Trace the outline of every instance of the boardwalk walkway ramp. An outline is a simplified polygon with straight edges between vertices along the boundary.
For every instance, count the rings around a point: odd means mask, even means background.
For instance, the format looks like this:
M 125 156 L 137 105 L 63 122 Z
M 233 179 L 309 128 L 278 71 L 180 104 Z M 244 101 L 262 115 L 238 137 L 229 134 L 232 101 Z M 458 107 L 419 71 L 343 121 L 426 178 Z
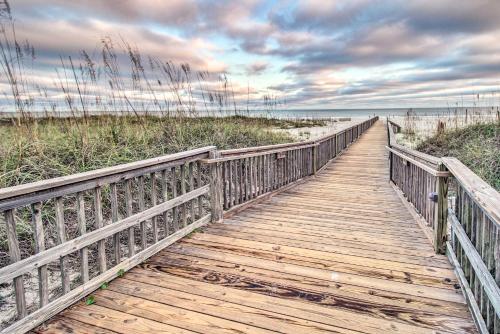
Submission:
M 455 158 L 429 156 L 397 144 L 396 135 L 402 128 L 391 121 L 383 122 L 374 117 L 320 138 L 302 142 L 228 150 L 206 147 L 73 175 L 0 189 L 0 228 L 6 232 L 8 252 L 0 256 L 0 334 L 27 333 L 271 333 L 465 333 L 500 334 L 500 194 Z
M 94 293 L 93 304 L 77 303 L 34 331 L 41 333 L 305 333 L 474 333 L 476 329 L 450 262 L 445 255 L 437 255 L 422 229 L 389 182 L 387 134 L 384 124 L 379 121 L 345 151 L 315 176 L 297 183 L 285 190 L 225 218 L 223 222 L 212 223 L 166 248 Z

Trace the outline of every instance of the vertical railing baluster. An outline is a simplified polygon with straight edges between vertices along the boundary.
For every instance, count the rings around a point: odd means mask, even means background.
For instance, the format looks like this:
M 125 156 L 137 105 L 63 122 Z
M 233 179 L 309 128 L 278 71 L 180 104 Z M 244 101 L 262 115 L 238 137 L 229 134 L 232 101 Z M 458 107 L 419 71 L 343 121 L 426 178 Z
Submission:
M 118 208 L 118 203 L 117 184 L 113 182 L 110 186 L 111 192 L 111 213 L 112 223 L 116 223 L 119 219 Z M 120 233 L 116 233 L 113 237 L 113 249 L 114 255 L 115 265 L 118 265 L 121 261 L 121 250 Z
M 127 179 L 125 182 L 125 193 L 126 209 L 126 213 L 127 217 L 131 216 L 133 214 L 133 210 L 132 203 L 133 202 L 131 186 L 131 179 Z M 129 258 L 135 255 L 135 234 L 134 227 L 130 227 L 128 230 L 128 256 Z
M 58 238 L 58 243 L 61 244 L 66 242 L 66 234 L 64 220 L 64 212 L 63 201 L 62 197 L 57 197 L 55 201 L 56 217 L 56 226 Z M 60 259 L 60 264 L 62 287 L 62 291 L 64 295 L 70 291 L 70 284 L 69 269 L 68 265 L 67 256 L 62 256 Z
M 144 180 L 144 176 L 142 175 L 138 177 L 138 184 L 139 208 L 139 212 L 143 212 L 145 209 L 145 193 Z M 146 222 L 141 220 L 140 224 L 141 246 L 143 250 L 147 248 L 147 239 Z
M 227 166 L 227 162 L 222 162 L 222 174 L 223 194 L 223 207 L 226 211 L 229 207 L 228 199 L 229 197 L 228 173 Z
M 249 189 L 248 196 L 247 200 L 254 198 L 255 185 L 254 180 L 254 162 L 253 157 L 251 157 L 248 159 L 249 167 L 249 173 L 247 181 L 249 182 Z
M 177 196 L 177 187 L 178 185 L 176 168 L 175 166 L 171 168 L 172 180 L 171 178 L 172 198 L 176 198 Z M 177 206 L 172 209 L 172 223 L 174 231 L 172 232 L 176 232 L 179 228 L 179 222 L 178 207 Z
M 198 188 L 202 187 L 202 166 L 200 161 L 198 161 L 197 166 L 197 186 Z M 198 219 L 202 218 L 203 216 L 203 207 L 202 196 L 199 196 L 198 199 L 198 206 L 197 204 L 198 212 Z
M 166 170 L 162 170 L 161 177 L 161 182 L 162 198 L 163 202 L 164 202 L 168 201 L 168 179 L 167 170 L 165 169 Z M 168 211 L 163 212 L 163 221 L 165 236 L 166 238 L 169 234 L 170 236 L 170 231 L 168 219 Z M 172 212 L 172 218 L 173 216 L 173 210 Z
M 229 182 L 228 186 L 229 190 L 228 191 L 229 195 L 228 206 L 230 207 L 234 206 L 235 188 L 234 190 L 233 181 L 233 175 L 234 171 L 233 164 L 233 160 L 230 160 L 228 163 L 228 182 Z
M 35 252 L 39 253 L 45 250 L 45 236 L 43 227 L 42 216 L 42 204 L 39 202 L 31 205 L 32 215 L 32 220 L 34 231 L 34 238 Z M 40 307 L 47 305 L 49 300 L 48 279 L 47 265 L 43 265 L 38 268 L 39 302 Z
M 157 204 L 157 192 L 156 173 L 154 172 L 153 171 L 150 175 L 151 189 L 151 204 L 154 208 Z M 153 217 L 151 221 L 152 227 L 153 240 L 153 244 L 156 244 L 158 241 L 158 219 L 156 215 L 155 217 Z
M 187 184 L 186 178 L 187 168 L 186 163 L 181 165 L 180 186 L 181 184 L 181 195 L 184 195 L 186 192 L 186 182 Z M 187 210 L 186 203 L 181 204 L 181 213 L 182 227 L 186 227 L 187 225 Z
M 104 226 L 103 219 L 102 209 L 101 192 L 101 188 L 97 186 L 94 190 L 94 205 L 95 217 L 96 229 L 100 229 Z M 97 245 L 98 247 L 98 261 L 99 271 L 102 275 L 106 270 L 106 256 L 105 243 L 105 239 L 103 239 L 98 241 Z
M 82 192 L 78 192 L 76 196 L 77 222 L 79 235 L 82 236 L 86 234 L 87 230 L 86 224 L 85 209 L 84 195 Z M 89 275 L 88 252 L 88 247 L 83 247 L 80 251 L 80 259 L 81 263 L 80 268 L 80 276 L 83 283 L 86 283 L 89 279 Z
M 21 256 L 16 230 L 16 225 L 15 221 L 14 210 L 10 209 L 5 211 L 4 213 L 6 224 L 7 239 L 9 250 L 10 260 L 12 264 L 21 260 Z M 13 282 L 15 293 L 16 307 L 17 311 L 18 319 L 24 318 L 27 314 L 26 303 L 25 291 L 23 279 L 23 275 L 14 278 Z
M 189 167 L 188 171 L 189 177 L 189 191 L 193 191 L 195 189 L 194 186 L 194 164 L 192 161 L 190 164 L 189 162 Z M 196 221 L 195 216 L 195 209 L 194 204 L 196 200 L 197 199 L 192 199 L 189 204 L 190 204 L 190 211 L 191 223 L 193 223 Z

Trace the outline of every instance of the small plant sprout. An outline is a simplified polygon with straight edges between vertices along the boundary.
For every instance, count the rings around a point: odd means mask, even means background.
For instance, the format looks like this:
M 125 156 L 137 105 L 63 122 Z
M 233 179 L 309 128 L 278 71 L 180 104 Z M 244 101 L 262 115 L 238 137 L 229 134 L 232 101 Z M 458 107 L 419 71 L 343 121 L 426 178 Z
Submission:
M 125 273 L 124 269 L 120 269 L 117 274 L 118 274 L 118 277 L 123 277 Z
M 104 290 L 108 288 L 109 284 L 108 282 L 104 282 L 101 286 L 100 288 Z
M 95 303 L 95 297 L 93 295 L 89 295 L 91 296 L 88 296 L 85 302 L 86 305 L 91 305 Z

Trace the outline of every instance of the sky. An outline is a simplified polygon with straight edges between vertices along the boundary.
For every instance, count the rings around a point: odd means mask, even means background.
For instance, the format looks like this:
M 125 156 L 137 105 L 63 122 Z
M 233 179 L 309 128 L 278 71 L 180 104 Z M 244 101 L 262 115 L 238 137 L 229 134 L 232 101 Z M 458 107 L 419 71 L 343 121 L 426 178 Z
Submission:
M 17 37 L 30 42 L 37 49 L 36 79 L 42 82 L 60 65 L 60 55 L 78 54 L 80 50 L 97 50 L 103 37 L 123 39 L 139 48 L 143 53 L 178 63 L 188 62 L 194 69 L 226 73 L 237 91 L 242 93 L 252 87 L 252 94 L 269 94 L 281 98 L 289 108 L 369 108 L 444 107 L 477 103 L 478 93 L 482 104 L 500 105 L 500 1 L 496 0 L 346 0 L 270 1 L 246 0 L 237 1 L 153 0 L 11 0 L 10 4 L 12 15 L 15 19 Z

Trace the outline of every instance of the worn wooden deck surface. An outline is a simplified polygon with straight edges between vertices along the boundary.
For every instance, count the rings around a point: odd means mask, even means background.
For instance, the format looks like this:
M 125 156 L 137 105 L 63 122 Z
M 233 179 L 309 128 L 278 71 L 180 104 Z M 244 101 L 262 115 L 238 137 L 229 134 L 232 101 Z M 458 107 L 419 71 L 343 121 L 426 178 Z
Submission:
M 294 187 L 219 224 L 214 224 L 168 248 L 109 284 L 108 288 L 95 293 L 95 304 L 88 306 L 81 302 L 62 313 L 37 332 L 50 333 L 276 333 L 474 333 L 475 328 L 451 267 L 445 256 L 435 255 L 429 242 L 388 182 L 385 127 L 380 121 L 318 176 Z

